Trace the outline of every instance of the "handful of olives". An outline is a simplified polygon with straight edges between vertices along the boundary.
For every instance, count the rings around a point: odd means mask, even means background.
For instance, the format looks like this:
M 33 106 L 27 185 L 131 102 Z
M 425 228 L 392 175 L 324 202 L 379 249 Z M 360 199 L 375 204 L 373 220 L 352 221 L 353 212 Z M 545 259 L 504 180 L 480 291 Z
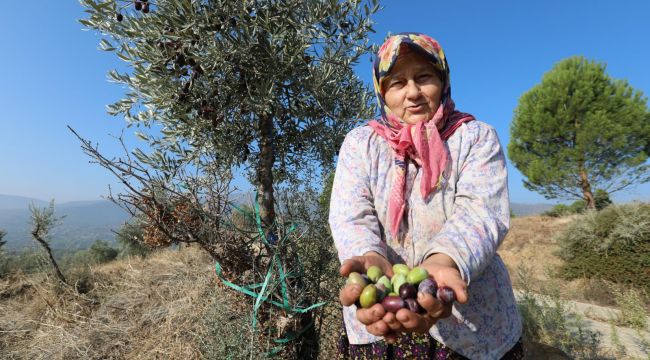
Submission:
M 363 287 L 357 306 L 367 309 L 378 303 L 382 305 L 386 311 L 395 313 L 401 309 L 406 308 L 413 312 L 420 313 L 424 311 L 416 300 L 418 292 L 426 293 L 436 297 L 440 301 L 446 304 L 453 302 L 455 298 L 453 290 L 447 287 L 438 287 L 436 281 L 430 278 L 427 270 L 421 267 L 415 267 L 411 270 L 406 264 L 395 264 L 392 269 L 394 274 L 392 278 L 388 278 L 378 266 L 371 266 L 366 270 L 366 274 L 360 274 L 352 271 L 348 276 L 346 284 L 357 284 Z

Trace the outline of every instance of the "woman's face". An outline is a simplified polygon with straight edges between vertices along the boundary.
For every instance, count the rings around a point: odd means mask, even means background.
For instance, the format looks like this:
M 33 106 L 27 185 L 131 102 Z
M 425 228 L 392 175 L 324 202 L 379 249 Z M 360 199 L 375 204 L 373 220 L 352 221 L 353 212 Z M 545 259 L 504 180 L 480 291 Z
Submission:
M 413 124 L 431 119 L 439 107 L 443 88 L 442 82 L 438 77 L 431 62 L 415 52 L 409 52 L 399 55 L 389 74 L 382 83 L 383 96 L 386 104 L 393 114 L 409 124 Z

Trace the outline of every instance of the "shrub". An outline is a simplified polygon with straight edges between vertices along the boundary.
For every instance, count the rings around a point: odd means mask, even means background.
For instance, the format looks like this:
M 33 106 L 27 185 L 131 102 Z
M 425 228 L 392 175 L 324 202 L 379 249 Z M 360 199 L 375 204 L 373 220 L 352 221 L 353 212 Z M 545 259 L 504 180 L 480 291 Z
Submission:
M 134 224 L 126 223 L 122 227 L 117 233 L 116 238 L 118 243 L 119 257 L 138 256 L 144 258 L 151 252 L 151 249 L 144 244 L 143 237 L 143 231 L 142 227 Z
M 587 202 L 581 199 L 573 202 L 569 207 L 570 214 L 579 214 L 583 212 L 587 209 Z
M 45 254 L 41 251 L 33 249 L 29 249 L 18 253 L 5 253 L 0 256 L 0 277 L 3 277 L 11 273 L 21 272 L 27 274 L 39 272 L 43 270 L 43 266 L 48 263 Z
M 582 216 L 571 223 L 565 232 L 560 235 L 558 240 L 561 246 L 561 250 L 558 255 L 566 261 L 559 273 L 566 279 L 585 278 L 597 278 L 617 283 L 636 287 L 650 293 L 650 204 L 637 203 L 620 206 L 609 206 L 601 211 L 588 211 Z
M 612 204 L 612 202 L 607 191 L 601 189 L 597 189 L 594 194 L 594 198 L 595 204 L 597 210 L 601 210 Z
M 633 328 L 639 330 L 644 330 L 646 327 L 646 314 L 645 305 L 641 293 L 637 290 L 629 288 L 627 289 L 620 289 L 616 287 L 612 287 L 612 291 L 616 302 L 621 312 L 620 316 L 618 320 L 621 325 Z
M 577 200 L 569 205 L 561 204 L 555 205 L 552 209 L 545 212 L 542 215 L 554 217 L 560 217 L 569 215 L 582 213 L 586 210 L 587 206 L 585 200 Z
M 6 236 L 7 232 L 1 229 L 0 230 L 0 255 L 4 252 L 3 247 L 6 243 L 6 240 L 3 240 L 4 236 Z
M 114 260 L 118 255 L 118 250 L 108 245 L 108 243 L 102 240 L 97 240 L 88 250 L 88 257 L 91 262 L 96 264 L 108 262 Z
M 60 264 L 62 269 L 66 271 L 71 271 L 76 268 L 81 267 L 109 262 L 116 259 L 118 255 L 118 249 L 111 247 L 106 241 L 98 240 L 88 248 L 74 251 L 70 251 L 61 256 Z
M 528 276 L 532 272 L 524 266 L 517 268 L 518 282 L 522 291 L 517 304 L 523 321 L 523 337 L 526 343 L 535 343 L 547 345 L 561 350 L 573 359 L 604 359 L 600 343 L 600 334 L 587 329 L 582 319 L 570 312 L 568 304 L 560 298 L 557 283 L 542 287 L 537 294 L 532 291 L 532 285 Z
M 544 212 L 542 215 L 553 217 L 561 217 L 566 215 L 570 213 L 570 211 L 569 206 L 568 206 L 564 204 L 558 204 L 554 206 L 553 207 L 553 208 L 549 210 Z

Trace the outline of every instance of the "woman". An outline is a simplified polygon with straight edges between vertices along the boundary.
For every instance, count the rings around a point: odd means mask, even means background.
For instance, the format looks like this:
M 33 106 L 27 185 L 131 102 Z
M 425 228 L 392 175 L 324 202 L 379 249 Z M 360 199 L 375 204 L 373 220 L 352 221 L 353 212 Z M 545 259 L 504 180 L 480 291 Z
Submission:
M 446 306 L 430 295 L 418 294 L 418 302 L 428 313 L 421 315 L 403 309 L 395 314 L 386 312 L 379 303 L 368 309 L 357 309 L 354 305 L 361 291 L 360 285 L 347 285 L 340 292 L 345 324 L 339 343 L 339 358 L 449 358 L 492 359 L 521 357 L 521 323 L 507 270 L 496 252 L 509 227 L 509 205 L 505 159 L 495 131 L 492 127 L 456 110 L 452 99 L 447 61 L 438 42 L 423 34 L 407 33 L 389 37 L 379 50 L 373 69 L 374 86 L 382 117 L 348 133 L 340 150 L 332 194 L 329 220 L 344 277 L 353 271 L 364 272 L 371 265 L 378 265 L 391 277 L 394 263 L 425 267 L 438 284 L 453 288 L 457 302 Z

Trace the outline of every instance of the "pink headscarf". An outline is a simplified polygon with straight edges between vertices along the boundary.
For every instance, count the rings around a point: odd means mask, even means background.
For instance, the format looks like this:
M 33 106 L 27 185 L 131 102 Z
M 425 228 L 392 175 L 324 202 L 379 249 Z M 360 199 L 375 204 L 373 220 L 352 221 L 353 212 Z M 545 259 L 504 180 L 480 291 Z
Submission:
M 395 153 L 395 175 L 389 200 L 388 213 L 392 237 L 397 238 L 401 221 L 406 207 L 405 185 L 409 159 L 415 161 L 421 168 L 423 173 L 420 185 L 421 196 L 425 198 L 433 191 L 441 187 L 443 173 L 447 164 L 447 149 L 443 144 L 463 122 L 474 120 L 473 115 L 456 111 L 451 95 L 448 65 L 443 51 L 438 42 L 427 35 L 414 33 L 404 33 L 389 37 L 380 49 L 374 62 L 373 73 L 374 86 L 382 117 L 369 123 L 376 133 L 386 140 Z M 440 105 L 432 119 L 414 124 L 408 124 L 392 113 L 386 104 L 381 91 L 382 79 L 389 74 L 398 57 L 402 45 L 405 45 L 428 60 L 445 78 L 441 79 L 444 85 Z

